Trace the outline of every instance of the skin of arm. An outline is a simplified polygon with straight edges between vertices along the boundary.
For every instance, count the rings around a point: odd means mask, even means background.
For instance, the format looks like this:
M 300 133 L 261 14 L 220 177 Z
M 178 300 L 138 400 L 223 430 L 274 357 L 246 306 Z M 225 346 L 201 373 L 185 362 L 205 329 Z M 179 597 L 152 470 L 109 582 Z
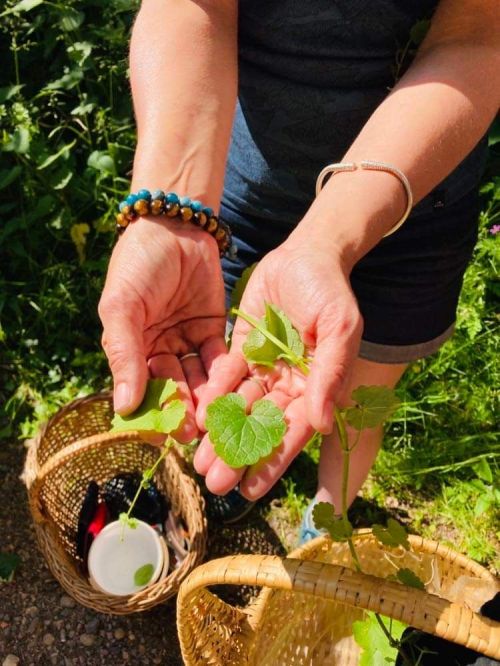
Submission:
M 202 200 L 204 204 L 218 208 L 222 191 L 226 159 L 237 94 L 237 2 L 230 0 L 144 0 L 133 28 L 130 50 L 130 74 L 138 136 L 133 172 L 132 191 L 140 188 L 173 190 Z
M 190 196 L 218 210 L 237 91 L 237 0 L 144 0 L 134 25 L 130 53 L 131 82 L 138 132 L 131 191 L 160 189 Z M 188 416 L 183 437 L 188 440 L 198 434 L 194 425 L 195 402 L 213 360 L 226 351 L 224 339 L 225 313 L 223 281 L 216 241 L 204 231 L 174 219 L 145 217 L 129 225 L 113 250 L 98 311 L 104 327 L 102 342 L 113 374 L 115 410 L 123 414 L 131 412 L 142 400 L 148 377 L 168 376 L 174 378 L 187 405 Z M 185 367 L 178 358 L 194 350 L 200 353 L 200 358 L 191 359 Z

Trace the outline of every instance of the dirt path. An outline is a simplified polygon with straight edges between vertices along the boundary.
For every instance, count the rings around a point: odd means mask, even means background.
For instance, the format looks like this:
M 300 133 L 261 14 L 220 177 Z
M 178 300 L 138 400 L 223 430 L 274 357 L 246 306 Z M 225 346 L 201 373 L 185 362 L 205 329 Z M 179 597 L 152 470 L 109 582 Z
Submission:
M 37 547 L 27 503 L 25 488 L 19 478 L 23 466 L 24 450 L 20 443 L 13 443 L 0 451 L 0 551 L 17 553 L 22 560 L 12 583 L 0 585 L 0 666 L 109 666 L 161 664 L 167 666 L 178 666 L 182 664 L 175 625 L 175 605 L 173 601 L 146 613 L 120 617 L 102 615 L 78 605 L 68 596 L 51 575 Z M 221 528 L 216 525 L 209 525 L 210 540 L 208 559 L 235 552 L 255 552 L 280 554 L 284 552 L 276 535 L 263 519 L 261 511 L 255 510 L 243 526 Z

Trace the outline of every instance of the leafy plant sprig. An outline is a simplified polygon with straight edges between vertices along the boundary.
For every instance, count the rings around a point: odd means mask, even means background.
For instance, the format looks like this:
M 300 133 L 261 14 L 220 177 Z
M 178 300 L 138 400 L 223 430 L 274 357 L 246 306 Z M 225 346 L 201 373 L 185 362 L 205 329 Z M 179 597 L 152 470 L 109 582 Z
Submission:
M 158 457 L 152 466 L 143 472 L 140 484 L 127 512 L 120 513 L 119 519 L 123 526 L 133 529 L 137 528 L 137 519 L 132 517 L 132 513 L 142 490 L 148 488 L 160 464 L 176 441 L 170 434 L 180 427 L 185 417 L 186 409 L 185 404 L 177 397 L 177 383 L 172 379 L 153 379 L 148 381 L 145 395 L 141 404 L 134 412 L 126 416 L 115 415 L 112 422 L 111 432 L 118 432 L 134 430 L 149 432 L 156 432 L 166 434 L 167 438 Z
M 347 512 L 347 502 L 350 456 L 359 442 L 361 433 L 364 429 L 378 427 L 395 412 L 399 405 L 399 401 L 394 392 L 386 386 L 359 386 L 351 395 L 354 405 L 343 409 L 335 407 L 334 416 L 343 457 L 342 480 L 342 504 L 340 517 L 335 515 L 335 509 L 330 503 L 317 503 L 313 511 L 313 519 L 317 528 L 326 530 L 334 541 L 347 542 L 355 569 L 362 572 L 362 567 L 354 542 L 354 531 Z M 271 368 L 280 359 L 300 369 L 306 376 L 309 372 L 309 358 L 305 357 L 305 346 L 285 313 L 272 304 L 266 304 L 265 315 L 259 320 L 237 308 L 232 308 L 231 312 L 253 326 L 242 346 L 246 361 Z M 359 622 L 355 636 L 371 636 L 371 623 L 375 622 L 386 637 L 393 654 L 397 648 L 406 665 L 412 663 L 399 640 L 402 629 L 398 626 L 398 636 L 394 636 L 383 620 L 381 614 L 375 613 L 366 616 L 367 629 L 362 628 L 363 623 Z M 409 548 L 408 536 L 403 526 L 390 518 L 387 526 L 373 525 L 373 534 L 384 546 Z M 213 443 L 218 439 L 220 449 L 215 451 L 230 464 L 229 459 L 224 456 L 234 440 L 228 431 L 219 429 L 216 433 L 207 418 L 207 428 Z M 406 585 L 422 589 L 424 585 L 415 573 L 405 568 L 398 568 L 395 579 Z M 374 656 L 373 648 L 369 648 L 364 639 L 358 642 L 365 651 L 368 660 Z M 347 425 L 356 430 L 357 435 L 351 444 L 348 437 Z

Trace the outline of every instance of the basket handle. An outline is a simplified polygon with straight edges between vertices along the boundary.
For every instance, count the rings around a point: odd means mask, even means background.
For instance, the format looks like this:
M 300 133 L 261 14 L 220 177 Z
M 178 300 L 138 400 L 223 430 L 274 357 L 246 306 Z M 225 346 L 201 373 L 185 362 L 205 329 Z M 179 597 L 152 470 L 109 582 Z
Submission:
M 70 459 L 76 455 L 95 448 L 105 448 L 111 446 L 117 442 L 130 441 L 134 441 L 145 445 L 154 446 L 151 442 L 142 439 L 140 431 L 128 431 L 124 432 L 111 432 L 99 433 L 77 441 L 65 447 L 49 458 L 43 466 L 39 468 L 35 477 L 29 485 L 29 500 L 35 522 L 41 523 L 47 520 L 43 513 L 40 498 L 40 493 L 46 476 L 64 464 Z
M 182 620 L 198 591 L 212 585 L 228 584 L 257 586 L 305 593 L 382 614 L 429 633 L 479 652 L 495 659 L 500 659 L 500 624 L 482 616 L 461 605 L 423 591 L 352 570 L 342 566 L 314 561 L 258 555 L 238 555 L 210 561 L 196 568 L 183 583 L 179 591 L 177 611 L 179 628 L 183 624 Z

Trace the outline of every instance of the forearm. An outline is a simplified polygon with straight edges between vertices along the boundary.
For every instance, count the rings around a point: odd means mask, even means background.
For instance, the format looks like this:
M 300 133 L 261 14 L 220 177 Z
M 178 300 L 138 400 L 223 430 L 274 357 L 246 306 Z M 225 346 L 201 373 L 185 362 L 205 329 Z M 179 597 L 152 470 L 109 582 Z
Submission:
M 130 52 L 131 81 L 138 134 L 131 189 L 136 190 L 142 188 L 172 190 L 197 198 L 217 210 L 222 191 L 226 159 L 237 93 L 237 3 L 232 0 L 197 2 L 189 0 L 144 0 L 133 30 Z
M 470 151 L 486 131 L 498 110 L 500 83 L 500 53 L 498 29 L 494 28 L 490 39 L 475 39 L 469 34 L 463 38 L 433 37 L 425 43 L 413 65 L 368 121 L 344 157 L 343 161 L 377 160 L 395 165 L 409 177 L 415 204 L 449 174 Z M 316 233 L 324 239 L 329 238 L 338 248 L 350 267 L 379 241 L 401 216 L 406 207 L 406 195 L 399 180 L 386 172 L 359 171 L 336 174 L 327 184 L 302 222 L 308 232 Z

